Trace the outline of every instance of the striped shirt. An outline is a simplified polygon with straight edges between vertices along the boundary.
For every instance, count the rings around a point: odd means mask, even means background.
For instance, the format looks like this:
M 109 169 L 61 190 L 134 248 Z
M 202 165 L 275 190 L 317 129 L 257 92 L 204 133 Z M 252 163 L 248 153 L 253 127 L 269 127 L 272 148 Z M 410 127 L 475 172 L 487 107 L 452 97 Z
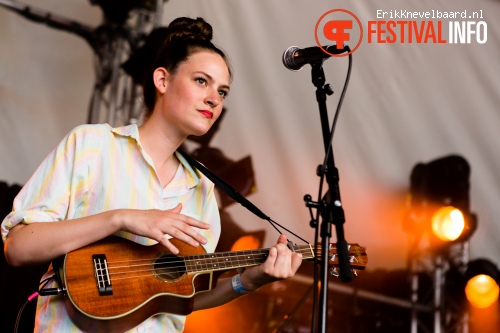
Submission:
M 20 223 L 28 224 L 34 222 L 54 222 L 79 218 L 115 209 L 156 209 L 167 210 L 175 207 L 178 203 L 182 203 L 182 214 L 187 215 L 210 224 L 210 229 L 198 231 L 209 241 L 203 246 L 207 252 L 214 252 L 220 233 L 220 217 L 214 193 L 213 183 L 188 164 L 181 155 L 177 154 L 180 164 L 172 181 L 163 188 L 150 156 L 144 150 L 140 142 L 138 128 L 136 124 L 112 129 L 108 124 L 79 126 L 70 132 L 45 159 L 14 200 L 13 211 L 3 220 L 1 228 L 2 238 L 4 242 L 11 228 Z M 38 299 L 35 327 L 35 332 L 80 332 L 68 317 L 63 298 L 59 296 L 40 297 Z M 148 319 L 130 332 L 183 332 L 185 317 L 167 314 L 159 314 Z M 154 245 L 156 241 L 120 230 L 117 235 L 143 245 Z M 50 267 L 42 280 L 54 274 Z M 56 287 L 52 281 L 46 288 Z

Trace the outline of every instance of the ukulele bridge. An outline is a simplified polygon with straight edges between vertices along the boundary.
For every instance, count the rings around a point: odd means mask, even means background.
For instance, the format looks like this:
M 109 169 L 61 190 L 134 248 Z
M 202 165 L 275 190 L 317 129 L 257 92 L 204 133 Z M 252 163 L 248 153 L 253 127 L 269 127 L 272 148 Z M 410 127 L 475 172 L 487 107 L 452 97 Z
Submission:
M 92 256 L 94 267 L 94 273 L 100 297 L 114 294 L 113 293 L 110 276 L 108 269 L 106 256 L 103 254 L 96 254 Z

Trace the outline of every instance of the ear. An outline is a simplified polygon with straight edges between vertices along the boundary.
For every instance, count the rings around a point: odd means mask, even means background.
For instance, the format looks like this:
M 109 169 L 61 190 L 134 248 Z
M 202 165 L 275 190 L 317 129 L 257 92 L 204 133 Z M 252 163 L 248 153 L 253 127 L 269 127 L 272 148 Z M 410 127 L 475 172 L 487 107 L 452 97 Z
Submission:
M 165 68 L 161 67 L 159 67 L 154 71 L 153 76 L 153 81 L 155 86 L 160 93 L 165 93 L 168 81 L 169 74 Z

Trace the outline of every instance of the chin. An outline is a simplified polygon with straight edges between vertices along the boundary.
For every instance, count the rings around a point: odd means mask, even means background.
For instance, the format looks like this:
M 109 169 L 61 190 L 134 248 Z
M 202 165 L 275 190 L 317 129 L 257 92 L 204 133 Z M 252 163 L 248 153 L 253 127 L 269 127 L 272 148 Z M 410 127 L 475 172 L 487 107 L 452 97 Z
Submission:
M 210 127 L 205 127 L 201 128 L 195 128 L 191 133 L 192 136 L 202 136 L 206 134 L 209 131 Z

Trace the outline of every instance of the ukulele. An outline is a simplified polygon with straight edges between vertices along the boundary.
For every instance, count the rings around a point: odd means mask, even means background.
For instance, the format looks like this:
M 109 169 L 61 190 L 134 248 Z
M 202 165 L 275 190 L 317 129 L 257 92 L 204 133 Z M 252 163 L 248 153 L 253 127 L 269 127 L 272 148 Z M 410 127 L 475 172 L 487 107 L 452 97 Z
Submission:
M 270 249 L 249 250 L 232 252 L 208 253 L 200 246 L 195 248 L 175 239 L 170 240 L 180 251 L 180 255 L 175 255 L 162 245 L 144 246 L 117 236 L 111 236 L 102 240 L 66 254 L 59 273 L 66 293 L 65 302 L 71 320 L 81 329 L 88 332 L 105 332 L 126 331 L 138 325 L 148 318 L 159 313 L 168 313 L 186 315 L 193 311 L 193 296 L 198 293 L 207 292 L 214 288 L 220 275 L 228 270 L 259 265 L 265 261 Z M 356 244 L 348 244 L 351 270 L 363 270 L 367 263 L 367 256 L 364 248 Z M 320 250 L 310 245 L 293 245 L 293 251 L 302 254 L 304 260 L 311 260 L 320 256 Z M 333 268 L 338 266 L 336 245 L 330 244 L 329 253 L 329 265 Z

